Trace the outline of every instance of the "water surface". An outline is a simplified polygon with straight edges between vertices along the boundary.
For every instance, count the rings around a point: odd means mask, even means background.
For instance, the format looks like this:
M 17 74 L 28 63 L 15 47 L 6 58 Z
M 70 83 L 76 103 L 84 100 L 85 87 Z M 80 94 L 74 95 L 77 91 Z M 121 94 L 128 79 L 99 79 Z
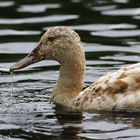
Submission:
M 78 32 L 81 37 L 86 53 L 86 63 L 85 82 L 84 87 L 88 86 L 98 78 L 107 72 L 118 68 L 124 65 L 140 62 L 140 29 L 139 25 L 140 17 L 140 2 L 136 0 L 64 0 L 63 1 L 51 0 L 46 1 L 44 0 L 36 1 L 38 0 L 0 0 L 0 66 L 8 68 L 20 59 L 28 54 L 37 44 L 42 34 L 50 27 L 60 25 L 70 26 Z M 59 63 L 52 61 L 43 61 L 30 66 L 13 74 L 13 90 L 12 92 L 11 82 L 12 76 L 6 72 L 0 72 L 0 139 L 5 140 L 57 140 L 112 140 L 140 140 L 140 119 L 138 113 L 119 113 L 97 112 L 77 112 L 60 107 L 51 102 L 50 99 L 52 91 L 59 73 Z

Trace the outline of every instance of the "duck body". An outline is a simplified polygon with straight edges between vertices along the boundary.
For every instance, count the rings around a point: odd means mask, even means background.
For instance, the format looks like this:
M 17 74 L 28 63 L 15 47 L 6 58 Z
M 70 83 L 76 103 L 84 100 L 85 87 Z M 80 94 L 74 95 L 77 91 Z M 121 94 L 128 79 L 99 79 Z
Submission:
M 120 68 L 119 70 L 110 72 L 106 74 L 100 78 L 87 88 L 82 91 L 84 75 L 85 65 L 85 54 L 84 49 L 81 43 L 79 35 L 71 29 L 67 27 L 55 27 L 49 29 L 42 37 L 37 46 L 29 55 L 18 62 L 10 68 L 11 71 L 15 71 L 19 69 L 23 68 L 33 63 L 43 60 L 54 60 L 59 62 L 61 66 L 60 68 L 60 72 L 58 80 L 52 94 L 52 100 L 56 103 L 68 107 L 78 110 L 82 110 L 87 111 L 91 110 L 114 111 L 140 111 L 140 63 Z
M 139 112 L 140 110 L 140 63 L 136 64 L 130 65 L 129 66 L 120 68 L 119 70 L 110 72 L 100 78 L 87 88 L 80 93 L 76 98 L 74 103 L 77 108 L 81 108 L 83 110 L 91 110 L 114 111 L 118 111 L 135 112 Z

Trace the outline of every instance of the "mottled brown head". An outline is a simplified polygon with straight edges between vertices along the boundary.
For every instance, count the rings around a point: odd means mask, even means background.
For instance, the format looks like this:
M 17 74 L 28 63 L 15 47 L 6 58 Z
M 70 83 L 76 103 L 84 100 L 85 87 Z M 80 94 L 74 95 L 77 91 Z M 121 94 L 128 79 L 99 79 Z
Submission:
M 67 27 L 53 27 L 55 28 L 51 28 L 45 33 L 44 34 L 39 42 L 37 47 L 27 56 L 18 62 L 13 66 L 10 69 L 10 71 L 14 71 L 25 67 L 33 63 L 39 62 L 39 61 L 47 59 L 51 60 L 55 60 L 62 64 L 70 60 L 75 58 L 78 54 L 79 55 L 82 57 L 84 57 L 84 52 L 83 48 L 81 44 L 79 35 L 77 33 L 71 29 Z

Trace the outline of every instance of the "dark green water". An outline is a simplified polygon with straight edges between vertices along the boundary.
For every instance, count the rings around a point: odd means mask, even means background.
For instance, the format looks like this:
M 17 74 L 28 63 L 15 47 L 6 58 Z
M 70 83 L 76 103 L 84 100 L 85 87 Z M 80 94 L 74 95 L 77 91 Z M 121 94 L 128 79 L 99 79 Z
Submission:
M 140 12 L 140 0 L 58 0 L 31 0 L 0 0 L 0 66 L 9 68 L 11 66 L 17 61 L 26 55 L 35 47 L 41 36 L 48 28 L 52 26 L 63 25 L 73 27 L 79 34 L 84 44 L 86 52 L 87 65 L 85 75 L 85 86 L 89 85 L 99 77 L 109 71 L 120 68 L 119 66 L 140 62 Z M 57 78 L 59 73 L 59 64 L 53 61 L 43 61 L 20 71 L 13 75 L 13 96 L 11 97 L 12 88 L 10 83 L 12 78 L 10 74 L 2 72 L 0 74 L 0 140 L 81 140 L 140 140 L 140 114 L 132 113 L 82 112 L 84 113 L 70 112 L 66 109 L 63 109 L 50 102 L 50 97 Z

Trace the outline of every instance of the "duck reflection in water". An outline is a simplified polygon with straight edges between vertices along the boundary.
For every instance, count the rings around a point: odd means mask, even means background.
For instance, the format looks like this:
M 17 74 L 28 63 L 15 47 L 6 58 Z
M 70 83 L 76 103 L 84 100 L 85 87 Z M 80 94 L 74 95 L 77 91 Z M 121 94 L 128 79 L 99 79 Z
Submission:
M 81 125 L 83 120 L 83 116 L 82 113 L 72 109 L 62 106 L 57 104 L 54 109 L 55 109 L 55 114 L 57 118 L 58 121 L 62 127 L 62 131 L 59 136 L 59 138 L 60 136 L 62 140 L 81 140 L 81 138 L 79 134 L 81 134 L 82 130 Z

